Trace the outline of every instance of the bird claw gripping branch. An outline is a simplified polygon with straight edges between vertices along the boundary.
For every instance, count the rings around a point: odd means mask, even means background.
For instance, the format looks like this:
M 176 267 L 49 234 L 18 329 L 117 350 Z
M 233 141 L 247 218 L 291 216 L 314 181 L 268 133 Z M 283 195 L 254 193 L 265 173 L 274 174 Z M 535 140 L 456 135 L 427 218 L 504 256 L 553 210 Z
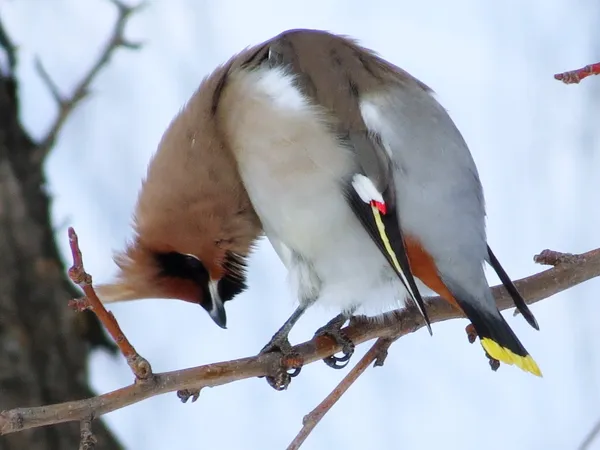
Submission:
M 323 359 L 324 363 L 330 367 L 336 369 L 342 369 L 346 367 L 350 360 L 355 350 L 355 345 L 352 341 L 341 329 L 347 319 L 346 315 L 340 314 L 334 318 L 324 326 L 318 329 L 314 336 L 316 337 L 325 336 L 332 339 L 338 344 L 342 346 L 342 350 L 343 356 L 339 357 L 334 355 L 329 356 Z
M 286 335 L 281 335 L 277 333 L 266 346 L 262 348 L 259 354 L 274 353 L 280 353 L 280 358 L 276 359 L 270 370 L 270 374 L 265 376 L 266 380 L 271 387 L 279 391 L 287 389 L 291 381 L 291 378 L 298 376 L 304 363 L 303 358 L 297 353 L 292 350 L 292 347 Z

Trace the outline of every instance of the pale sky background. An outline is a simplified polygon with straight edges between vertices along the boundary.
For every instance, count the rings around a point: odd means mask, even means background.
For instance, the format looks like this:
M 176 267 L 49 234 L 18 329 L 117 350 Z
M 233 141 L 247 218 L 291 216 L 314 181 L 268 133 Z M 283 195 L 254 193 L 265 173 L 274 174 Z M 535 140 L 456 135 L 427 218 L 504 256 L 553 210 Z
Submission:
M 430 85 L 462 131 L 477 162 L 487 197 L 489 242 L 513 279 L 542 270 L 532 262 L 533 255 L 546 248 L 578 253 L 600 246 L 600 176 L 600 76 L 587 79 L 579 86 L 566 86 L 552 79 L 553 74 L 600 60 L 600 4 L 595 0 L 549 0 L 486 2 L 475 0 L 304 0 L 296 2 L 256 0 L 156 0 L 131 20 L 127 35 L 146 44 L 140 52 L 119 51 L 92 86 L 93 94 L 68 121 L 47 164 L 48 188 L 54 198 L 53 216 L 62 250 L 67 254 L 66 225 L 78 230 L 88 270 L 101 282 L 115 273 L 110 254 L 130 237 L 130 215 L 146 165 L 169 121 L 209 72 L 235 52 L 292 27 L 321 28 L 353 36 Z M 600 280 L 595 280 L 533 306 L 542 331 L 536 332 L 519 316 L 508 320 L 545 373 L 542 380 L 505 365 L 493 374 L 479 345 L 468 345 L 462 320 L 435 325 L 432 339 L 424 329 L 399 341 L 392 348 L 385 367 L 368 370 L 318 426 L 303 448 L 322 449 L 575 449 L 600 415 L 600 340 L 598 330 Z M 346 374 L 319 363 L 307 366 L 286 392 L 275 392 L 262 380 L 249 380 L 203 391 L 197 403 L 182 405 L 173 392 L 104 416 L 127 449 L 284 449 L 300 428 L 302 419 Z M 228 331 L 217 328 L 199 306 L 156 300 L 111 307 L 131 341 L 159 372 L 256 354 L 295 306 L 285 283 L 285 271 L 270 246 L 263 241 L 250 263 L 250 289 L 228 305 Z M 96 57 L 116 18 L 114 7 L 106 0 L 0 0 L 0 12 L 20 50 L 19 77 L 23 120 L 34 137 L 42 137 L 57 110 L 47 90 L 33 69 L 33 57 L 38 55 L 63 92 L 68 92 Z M 133 381 L 126 363 L 98 351 L 91 356 L 90 377 L 95 390 L 106 393 Z M 315 307 L 294 330 L 293 342 L 308 339 L 331 316 Z M 367 348 L 362 345 L 353 359 L 356 363 Z

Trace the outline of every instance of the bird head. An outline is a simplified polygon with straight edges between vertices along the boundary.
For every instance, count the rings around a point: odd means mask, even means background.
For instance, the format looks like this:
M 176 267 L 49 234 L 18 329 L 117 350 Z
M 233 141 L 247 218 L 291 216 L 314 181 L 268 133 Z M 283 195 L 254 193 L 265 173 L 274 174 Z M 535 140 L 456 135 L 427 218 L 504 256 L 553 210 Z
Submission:
M 139 193 L 133 219 L 134 237 L 123 251 L 117 252 L 114 259 L 119 269 L 114 282 L 96 287 L 102 302 L 112 302 L 148 298 L 177 299 L 201 305 L 219 326 L 226 327 L 225 302 L 232 299 L 246 288 L 245 263 L 254 243 L 262 232 L 261 225 L 249 199 L 238 172 L 235 160 L 220 129 L 214 110 L 214 92 L 222 83 L 225 68 L 212 74 L 200 87 L 166 130 L 150 163 Z

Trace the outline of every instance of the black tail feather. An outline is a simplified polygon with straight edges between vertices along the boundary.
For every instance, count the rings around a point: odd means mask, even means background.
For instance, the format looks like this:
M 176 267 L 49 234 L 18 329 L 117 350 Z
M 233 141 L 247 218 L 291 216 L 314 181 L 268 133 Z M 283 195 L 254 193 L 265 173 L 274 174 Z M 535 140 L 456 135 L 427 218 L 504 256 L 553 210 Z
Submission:
M 473 325 L 480 339 L 489 338 L 504 348 L 509 350 L 516 355 L 523 357 L 528 355 L 527 351 L 508 324 L 500 312 L 494 313 L 485 312 L 468 304 L 458 301 L 459 305 Z
M 524 370 L 540 377 L 542 373 L 536 363 L 512 330 L 497 307 L 491 292 L 490 288 L 479 297 L 473 295 L 451 279 L 443 278 L 442 280 L 464 313 L 471 322 L 480 340 L 481 345 L 491 359 L 509 364 L 513 364 Z
M 507 291 L 513 299 L 515 305 L 526 320 L 534 329 L 539 330 L 539 326 L 536 319 L 523 298 L 510 278 L 488 245 L 488 252 L 490 264 L 497 274 Z

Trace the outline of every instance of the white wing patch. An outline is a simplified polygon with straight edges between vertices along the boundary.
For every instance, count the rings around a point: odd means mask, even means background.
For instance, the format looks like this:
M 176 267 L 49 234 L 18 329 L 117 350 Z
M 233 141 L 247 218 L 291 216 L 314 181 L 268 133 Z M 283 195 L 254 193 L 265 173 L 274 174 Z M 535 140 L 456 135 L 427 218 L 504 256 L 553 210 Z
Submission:
M 373 102 L 366 99 L 360 101 L 360 110 L 363 120 L 367 126 L 370 131 L 379 130 L 384 122 L 381 116 L 380 112 L 380 108 Z M 382 140 L 382 145 L 390 158 L 393 158 L 392 152 L 390 147 L 388 143 Z
M 384 200 L 382 195 L 377 189 L 373 183 L 369 178 L 364 175 L 360 174 L 354 174 L 352 181 L 352 186 L 355 190 L 363 202 L 370 204 L 373 200 L 374 201 L 384 204 Z
M 307 111 L 311 110 L 311 106 L 308 100 L 294 84 L 294 76 L 288 73 L 284 69 L 278 68 L 271 68 L 258 70 L 254 72 L 257 76 L 255 82 L 258 89 L 268 96 L 272 103 L 275 107 L 282 110 L 301 111 Z

